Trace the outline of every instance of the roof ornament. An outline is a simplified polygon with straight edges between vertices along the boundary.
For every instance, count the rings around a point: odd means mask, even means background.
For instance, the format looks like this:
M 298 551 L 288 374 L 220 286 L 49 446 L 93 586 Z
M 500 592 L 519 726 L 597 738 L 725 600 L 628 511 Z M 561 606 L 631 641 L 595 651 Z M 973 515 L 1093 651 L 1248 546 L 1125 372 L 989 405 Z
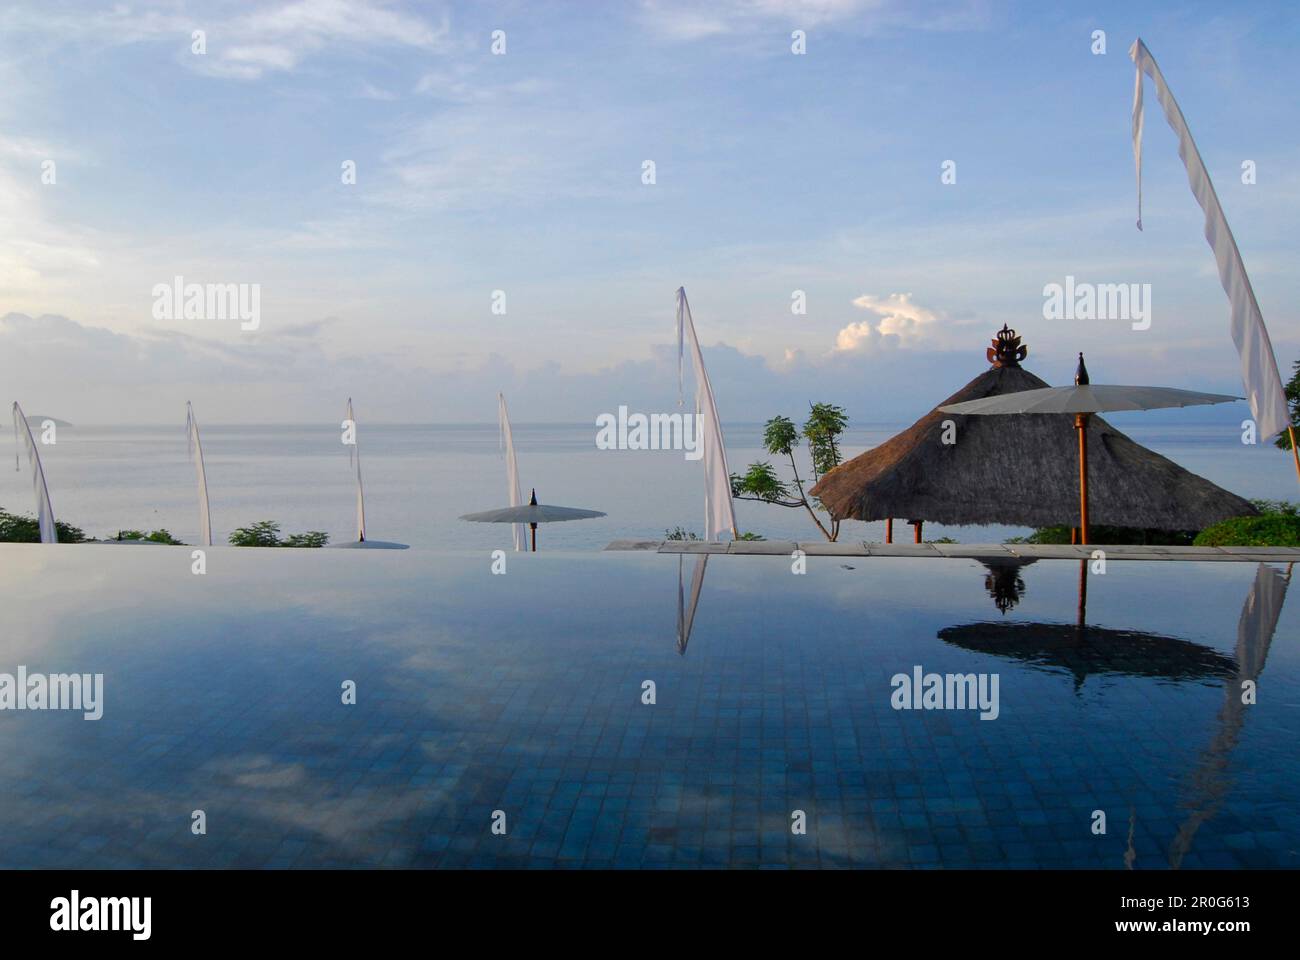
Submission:
M 1019 367 L 1021 361 L 1027 357 L 1027 347 L 1021 344 L 1021 338 L 1005 324 L 992 341 L 992 346 L 986 350 L 986 359 L 995 367 Z
M 1087 385 L 1091 382 L 1084 362 L 1083 352 L 1079 352 L 1079 359 L 1074 380 L 1075 385 Z

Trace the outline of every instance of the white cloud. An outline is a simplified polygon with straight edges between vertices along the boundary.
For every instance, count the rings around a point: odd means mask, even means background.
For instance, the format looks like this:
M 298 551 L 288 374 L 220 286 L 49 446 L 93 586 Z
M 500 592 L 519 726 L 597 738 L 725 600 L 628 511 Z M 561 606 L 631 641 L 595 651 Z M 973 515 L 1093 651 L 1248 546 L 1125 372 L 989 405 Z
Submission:
M 294 71 L 310 56 L 347 47 L 404 47 L 441 52 L 451 28 L 445 11 L 436 24 L 386 3 L 369 0 L 297 0 L 250 12 L 225 13 L 223 7 L 196 7 L 192 12 L 179 5 L 142 4 L 138 9 L 119 5 L 110 10 L 92 12 L 19 6 L 0 13 L 0 33 L 35 38 L 52 47 L 72 43 L 99 49 L 145 42 L 166 42 L 185 52 L 179 61 L 195 71 L 211 76 L 253 81 L 271 73 Z M 190 38 L 195 29 L 206 33 L 206 54 L 190 53 Z
M 835 352 L 846 352 L 858 350 L 870 345 L 873 339 L 891 337 L 900 343 L 909 344 L 922 339 L 937 325 L 939 318 L 936 313 L 913 302 L 911 293 L 894 293 L 882 299 L 871 295 L 863 295 L 853 301 L 854 306 L 873 312 L 879 319 L 850 323 L 837 333 Z
M 776 26 L 796 27 L 806 29 L 840 24 L 868 31 L 891 27 L 939 30 L 963 30 L 981 26 L 986 20 L 985 4 L 979 0 L 952 0 L 948 3 L 920 5 L 896 0 L 715 0 L 704 9 L 696 0 L 641 0 L 641 17 L 647 24 L 672 39 L 692 41 L 724 34 L 747 33 Z

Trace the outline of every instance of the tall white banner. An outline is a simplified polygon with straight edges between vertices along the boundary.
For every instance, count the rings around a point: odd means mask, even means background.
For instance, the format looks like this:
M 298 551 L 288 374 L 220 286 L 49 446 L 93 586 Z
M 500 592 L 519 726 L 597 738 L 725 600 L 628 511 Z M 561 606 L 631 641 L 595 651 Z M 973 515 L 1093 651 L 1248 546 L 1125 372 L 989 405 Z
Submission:
M 195 467 L 197 480 L 200 518 L 200 540 L 203 545 L 212 546 L 212 540 L 208 493 L 204 460 L 198 426 L 193 412 L 191 403 L 187 401 L 187 430 L 189 455 Z
M 1205 236 L 1216 258 L 1220 279 L 1231 306 L 1231 336 L 1240 356 L 1243 381 L 1261 441 L 1270 438 L 1289 427 L 1290 416 L 1272 346 L 1254 293 L 1237 246 L 1209 176 L 1184 117 L 1157 64 L 1139 37 L 1130 49 L 1130 56 L 1136 66 L 1132 130 L 1138 193 L 1138 229 L 1142 228 L 1141 205 L 1141 186 L 1143 119 L 1143 72 L 1151 78 L 1167 120 L 1179 141 L 1179 155 L 1185 166 L 1190 187 L 1205 216 Z
M 365 542 L 365 521 L 364 498 L 357 432 L 357 427 L 352 405 L 351 397 L 347 399 L 346 420 L 352 429 L 352 438 L 353 442 L 349 449 L 350 465 L 355 464 L 355 469 L 357 508 L 356 530 L 357 542 Z
M 696 381 L 696 406 L 705 476 L 705 540 L 721 539 L 726 534 L 738 537 L 723 435 L 711 385 L 709 380 L 684 289 L 680 287 L 677 292 L 677 329 L 679 348 L 679 390 L 681 385 L 683 355 L 685 344 L 689 342 L 693 359 Z
M 38 520 L 41 544 L 54 544 L 58 542 L 54 515 L 42 466 L 35 441 L 26 418 L 16 400 L 12 409 L 15 431 L 16 446 L 20 437 L 25 446 L 32 474 L 32 481 L 36 499 Z M 18 454 L 16 449 L 16 470 L 19 469 Z
M 509 506 L 514 507 L 523 505 L 516 456 L 506 402 L 503 393 L 499 393 L 499 418 L 500 440 L 505 452 Z M 515 551 L 526 551 L 526 529 L 524 524 L 512 524 Z

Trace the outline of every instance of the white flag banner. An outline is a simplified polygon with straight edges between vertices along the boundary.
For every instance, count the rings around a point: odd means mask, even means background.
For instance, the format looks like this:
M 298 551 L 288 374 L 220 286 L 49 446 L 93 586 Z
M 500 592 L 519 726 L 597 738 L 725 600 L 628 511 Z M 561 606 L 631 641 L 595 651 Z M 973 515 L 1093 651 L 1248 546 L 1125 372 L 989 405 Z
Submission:
M 1138 193 L 1138 228 L 1142 229 L 1141 206 L 1141 176 L 1143 121 L 1143 72 L 1151 78 L 1167 120 L 1179 141 L 1179 155 L 1184 164 L 1191 189 L 1205 215 L 1205 236 L 1216 258 L 1220 279 L 1231 306 L 1231 334 L 1241 360 L 1243 381 L 1261 441 L 1270 438 L 1289 427 L 1290 416 L 1272 346 L 1254 293 L 1237 246 L 1205 166 L 1182 113 L 1152 55 L 1139 37 L 1133 44 L 1129 54 L 1136 66 L 1132 130 Z
M 209 508 L 209 501 L 204 460 L 198 426 L 193 412 L 191 403 L 187 401 L 187 430 L 189 455 L 195 467 L 197 481 L 200 517 L 200 540 L 203 545 L 212 546 L 212 539 Z
M 711 386 L 706 370 L 684 289 L 677 290 L 677 327 L 679 347 L 679 375 L 685 344 L 689 342 L 693 358 L 696 383 L 696 401 L 697 419 L 705 476 L 705 540 L 721 539 L 725 533 L 738 538 L 723 436 Z
M 499 393 L 499 418 L 500 442 L 505 452 L 509 506 L 514 507 L 523 506 L 516 456 L 506 402 L 503 393 Z M 512 524 L 515 551 L 526 551 L 526 529 L 524 524 Z
M 349 454 L 350 466 L 355 465 L 357 508 L 356 530 L 357 542 L 365 542 L 365 521 L 364 498 L 357 432 L 357 428 L 351 398 L 347 398 L 346 419 L 352 430 L 352 443 L 349 448 Z
M 32 479 L 36 500 L 40 541 L 44 544 L 54 544 L 58 542 L 54 515 L 43 470 L 35 440 L 31 432 L 29 424 L 18 403 L 14 402 L 12 410 L 14 423 L 16 448 L 20 437 L 25 446 L 32 473 Z M 15 453 L 15 469 L 20 470 L 17 449 Z

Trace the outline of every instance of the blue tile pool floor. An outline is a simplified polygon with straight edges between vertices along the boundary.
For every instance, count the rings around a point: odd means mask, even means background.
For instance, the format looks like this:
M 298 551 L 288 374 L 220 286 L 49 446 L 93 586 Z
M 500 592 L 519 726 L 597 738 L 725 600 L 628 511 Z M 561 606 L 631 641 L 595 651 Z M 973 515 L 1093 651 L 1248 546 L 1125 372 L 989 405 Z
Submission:
M 1075 633 L 1079 568 L 1073 561 L 1037 561 L 994 589 L 989 569 L 974 560 L 877 560 L 868 565 L 810 556 L 803 576 L 783 557 L 709 557 L 691 620 L 692 579 L 702 558 L 627 554 L 509 556 L 506 575 L 492 575 L 488 555 L 211 549 L 204 577 L 191 574 L 189 549 L 0 546 L 6 613 L 0 672 L 103 672 L 104 718 L 91 722 L 72 712 L 0 710 L 0 865 L 7 867 L 585 867 L 958 868 L 962 867 L 1261 868 L 1300 866 L 1300 619 L 1284 565 L 1128 562 L 1088 580 L 1087 634 Z M 894 710 L 891 678 L 913 670 L 998 675 L 999 716 L 985 721 L 973 710 Z M 1257 683 L 1257 703 L 1241 704 L 1241 682 Z M 356 683 L 356 704 L 341 702 L 344 681 Z M 193 811 L 205 812 L 206 834 L 191 831 Z M 644 682 L 654 681 L 654 704 L 643 703 Z M 791 832 L 800 810 L 807 832 Z

